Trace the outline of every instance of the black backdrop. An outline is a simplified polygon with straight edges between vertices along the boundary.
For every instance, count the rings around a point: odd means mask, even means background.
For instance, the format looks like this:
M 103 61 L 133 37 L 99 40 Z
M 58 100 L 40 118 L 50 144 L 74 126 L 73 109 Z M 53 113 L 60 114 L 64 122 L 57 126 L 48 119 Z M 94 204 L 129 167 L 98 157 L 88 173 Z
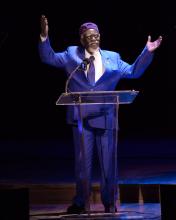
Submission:
M 132 105 L 125 106 L 121 106 L 119 115 L 121 136 L 127 136 L 132 134 L 143 135 L 149 135 L 163 137 L 174 137 L 176 132 L 175 101 L 175 57 L 176 17 L 173 6 L 169 2 L 131 1 L 117 1 L 111 0 L 107 2 L 101 1 L 76 1 L 68 2 L 52 1 L 45 3 L 41 1 L 35 2 L 13 3 L 7 2 L 1 5 L 0 22 L 1 28 L 0 61 L 0 91 L 1 95 L 0 128 L 0 136 L 1 140 L 18 139 L 38 139 L 67 138 L 70 131 L 68 126 L 65 121 L 65 108 L 54 105 L 57 99 L 64 90 L 66 77 L 62 71 L 46 65 L 42 64 L 39 59 L 37 47 L 40 30 L 40 15 L 44 14 L 48 17 L 50 32 L 50 41 L 55 51 L 61 51 L 70 45 L 75 45 L 79 44 L 79 38 L 78 31 L 79 27 L 83 22 L 92 21 L 98 24 L 102 36 L 101 48 L 119 52 L 123 60 L 132 63 L 139 54 L 145 45 L 149 33 L 154 41 L 159 35 L 163 35 L 163 42 L 160 48 L 156 51 L 154 59 L 152 63 L 145 73 L 140 79 L 130 80 L 122 80 L 116 90 L 125 89 L 135 89 L 140 91 L 140 94 Z

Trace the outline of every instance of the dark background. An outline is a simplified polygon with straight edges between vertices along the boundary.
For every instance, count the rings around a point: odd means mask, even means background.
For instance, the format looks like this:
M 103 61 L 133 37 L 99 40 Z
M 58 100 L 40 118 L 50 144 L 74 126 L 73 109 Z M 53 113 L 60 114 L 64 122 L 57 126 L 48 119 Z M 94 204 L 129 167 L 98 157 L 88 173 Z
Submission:
M 65 1 L 61 3 L 60 1 L 50 1 L 46 3 L 38 1 L 34 2 L 13 3 L 7 2 L 2 4 L 0 10 L 0 97 L 1 97 L 0 124 L 1 157 L 6 156 L 13 152 L 17 156 L 31 155 L 54 154 L 62 151 L 64 143 L 70 143 L 71 139 L 71 131 L 65 120 L 65 108 L 62 106 L 56 106 L 55 102 L 64 90 L 66 77 L 61 70 L 42 64 L 39 58 L 38 51 L 38 43 L 40 31 L 40 17 L 42 13 L 48 16 L 50 41 L 54 50 L 59 51 L 65 50 L 67 46 L 79 44 L 79 38 L 78 31 L 79 27 L 83 22 L 90 21 L 95 22 L 99 27 L 101 34 L 101 48 L 119 52 L 123 60 L 132 63 L 144 48 L 148 35 L 152 36 L 153 41 L 160 35 L 164 36 L 161 47 L 155 53 L 154 59 L 152 63 L 141 78 L 130 80 L 123 80 L 117 85 L 117 90 L 128 90 L 132 89 L 139 90 L 140 94 L 136 99 L 133 104 L 120 106 L 119 118 L 120 129 L 119 134 L 120 140 L 127 140 L 131 138 L 141 139 L 145 142 L 150 139 L 167 140 L 165 143 L 155 148 L 150 144 L 147 146 L 149 155 L 157 154 L 161 152 L 170 156 L 176 155 L 176 151 L 174 147 L 175 141 L 167 146 L 170 140 L 175 140 L 176 134 L 176 119 L 175 112 L 176 108 L 175 93 L 175 80 L 176 20 L 176 16 L 174 8 L 171 2 L 144 1 L 119 1 L 109 0 L 108 2 L 98 1 Z M 55 140 L 59 142 L 51 150 L 50 141 Z M 130 145 L 125 148 L 125 152 L 134 152 Z M 139 146 L 141 154 L 145 154 L 145 150 L 141 152 L 141 146 Z M 39 147 L 40 140 L 43 144 Z M 58 144 L 62 141 L 62 147 Z M 40 149 L 36 152 L 36 146 Z M 137 147 L 135 152 L 139 152 Z

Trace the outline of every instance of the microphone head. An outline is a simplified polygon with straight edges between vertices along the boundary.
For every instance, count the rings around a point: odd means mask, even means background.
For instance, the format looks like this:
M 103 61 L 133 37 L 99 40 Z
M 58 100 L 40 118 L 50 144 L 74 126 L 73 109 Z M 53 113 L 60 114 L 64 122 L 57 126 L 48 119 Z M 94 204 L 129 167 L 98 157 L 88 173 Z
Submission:
M 87 65 L 88 64 L 90 63 L 90 59 L 89 58 L 85 58 L 83 61 L 83 63 Z
M 80 65 L 80 69 L 85 71 L 87 68 L 87 66 L 90 62 L 91 61 L 87 58 L 85 58 Z
M 81 69 L 85 71 L 87 69 L 87 65 L 91 63 L 90 62 L 94 61 L 95 59 L 95 57 L 93 56 L 88 57 L 90 58 L 85 58 L 81 64 Z
M 92 61 L 96 60 L 95 59 L 95 57 L 93 55 L 89 57 L 89 62 Z

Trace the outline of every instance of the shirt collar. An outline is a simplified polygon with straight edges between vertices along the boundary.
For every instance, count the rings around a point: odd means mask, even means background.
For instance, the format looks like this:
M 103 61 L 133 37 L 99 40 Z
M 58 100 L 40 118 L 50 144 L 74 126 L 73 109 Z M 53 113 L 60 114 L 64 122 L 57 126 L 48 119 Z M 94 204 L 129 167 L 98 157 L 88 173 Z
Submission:
M 90 54 L 85 48 L 85 58 L 88 58 L 93 55 L 95 57 L 99 55 L 100 53 L 99 49 L 97 50 L 92 54 Z

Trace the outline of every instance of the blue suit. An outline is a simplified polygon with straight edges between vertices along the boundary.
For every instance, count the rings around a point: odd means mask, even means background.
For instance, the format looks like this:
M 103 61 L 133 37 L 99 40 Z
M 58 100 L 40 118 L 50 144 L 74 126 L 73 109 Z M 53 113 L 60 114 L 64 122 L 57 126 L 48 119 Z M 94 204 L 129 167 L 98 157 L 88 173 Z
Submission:
M 84 139 L 86 156 L 85 161 L 90 185 L 93 148 L 96 142 L 98 155 L 99 157 L 102 177 L 101 180 L 101 198 L 104 206 L 113 205 L 114 201 L 112 197 L 112 189 L 113 185 L 117 180 L 117 176 L 113 176 L 114 170 L 113 158 L 114 152 L 113 133 L 116 119 L 113 113 L 112 105 L 91 105 L 84 107 L 83 105 L 82 110 L 84 126 Z M 105 70 L 103 74 L 95 84 L 94 87 L 90 84 L 84 72 L 79 70 L 72 77 L 69 84 L 69 90 L 73 92 L 86 91 L 111 91 L 115 90 L 117 84 L 121 78 L 136 78 L 140 77 L 151 62 L 154 55 L 145 48 L 132 65 L 125 62 L 121 59 L 119 54 L 115 52 L 100 49 L 100 53 L 102 58 L 102 62 Z M 42 63 L 43 62 L 56 67 L 64 69 L 68 76 L 82 62 L 85 57 L 85 49 L 78 46 L 70 46 L 65 51 L 57 53 L 51 48 L 49 40 L 48 38 L 45 42 L 39 42 L 39 52 Z M 73 106 L 69 106 L 67 113 L 67 120 L 69 124 L 74 124 L 73 129 L 75 148 L 75 159 L 76 183 L 76 195 L 73 201 L 78 205 L 85 205 L 83 194 L 83 189 L 81 179 L 83 171 L 80 165 L 80 161 L 79 154 L 80 150 L 77 125 L 78 114 L 77 109 Z M 117 199 L 117 190 L 115 193 Z

